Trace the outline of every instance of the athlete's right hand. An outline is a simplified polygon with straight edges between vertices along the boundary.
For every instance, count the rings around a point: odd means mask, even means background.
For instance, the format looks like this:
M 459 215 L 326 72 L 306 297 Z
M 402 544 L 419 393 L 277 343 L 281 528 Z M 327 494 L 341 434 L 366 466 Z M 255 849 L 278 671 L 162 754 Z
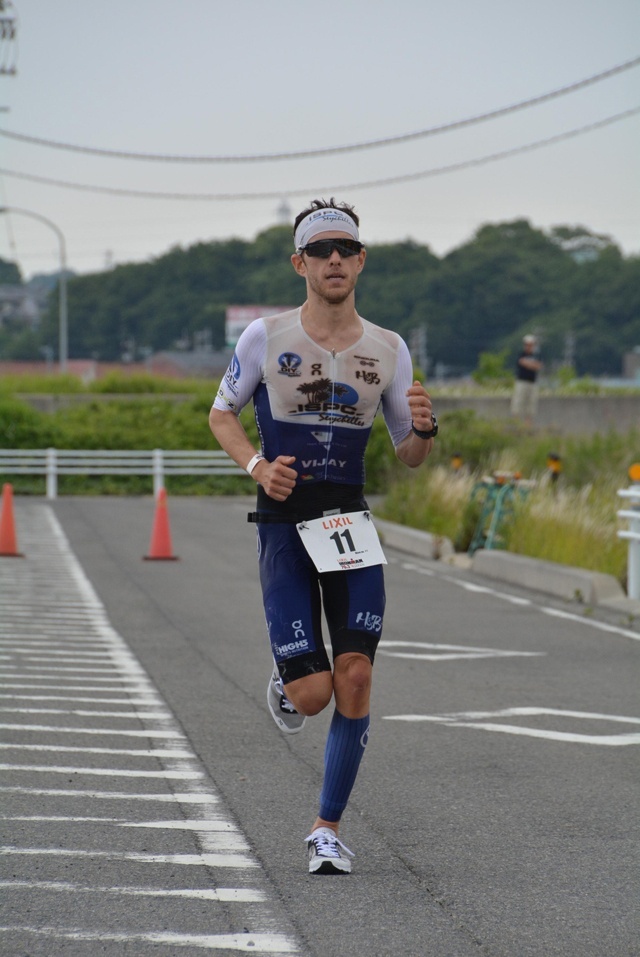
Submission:
M 257 481 L 262 485 L 267 495 L 277 501 L 285 501 L 290 495 L 296 483 L 297 473 L 291 466 L 295 461 L 295 457 L 281 455 L 271 462 L 264 460 L 258 463 L 252 474 Z

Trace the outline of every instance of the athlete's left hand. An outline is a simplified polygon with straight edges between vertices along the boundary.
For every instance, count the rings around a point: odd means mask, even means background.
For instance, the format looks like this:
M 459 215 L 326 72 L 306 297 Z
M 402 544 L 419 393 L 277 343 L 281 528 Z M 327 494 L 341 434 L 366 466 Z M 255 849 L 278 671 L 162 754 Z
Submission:
M 430 431 L 433 426 L 431 415 L 432 411 L 431 399 L 428 392 L 418 380 L 415 380 L 412 385 L 407 391 L 408 402 L 413 424 L 420 431 Z

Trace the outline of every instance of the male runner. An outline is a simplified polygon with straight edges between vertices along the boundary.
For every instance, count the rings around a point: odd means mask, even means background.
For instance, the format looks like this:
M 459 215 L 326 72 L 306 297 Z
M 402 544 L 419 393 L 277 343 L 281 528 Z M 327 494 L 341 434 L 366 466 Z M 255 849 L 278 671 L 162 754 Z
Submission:
M 372 664 L 381 634 L 385 603 L 382 553 L 376 539 L 361 547 L 360 535 L 367 535 L 368 506 L 364 497 L 364 454 L 375 414 L 380 405 L 399 460 L 411 468 L 419 466 L 430 452 L 438 429 L 428 393 L 413 377 L 411 359 L 405 342 L 396 334 L 359 317 L 355 307 L 355 287 L 367 254 L 359 238 L 359 217 L 349 204 L 314 200 L 295 220 L 293 268 L 306 282 L 307 299 L 299 309 L 255 321 L 243 332 L 211 410 L 210 426 L 221 447 L 257 481 L 257 511 L 249 518 L 257 522 L 259 565 L 265 613 L 275 668 L 268 687 L 268 707 L 283 732 L 299 733 L 307 717 L 321 712 L 334 697 L 335 707 L 325 747 L 325 770 L 318 815 L 307 840 L 310 873 L 349 873 L 352 854 L 338 838 L 339 823 L 353 786 L 368 737 Z M 256 452 L 237 416 L 252 398 L 262 449 Z M 330 634 L 333 670 L 321 634 L 321 610 L 325 612 Z M 322 570 L 327 560 L 335 570 Z

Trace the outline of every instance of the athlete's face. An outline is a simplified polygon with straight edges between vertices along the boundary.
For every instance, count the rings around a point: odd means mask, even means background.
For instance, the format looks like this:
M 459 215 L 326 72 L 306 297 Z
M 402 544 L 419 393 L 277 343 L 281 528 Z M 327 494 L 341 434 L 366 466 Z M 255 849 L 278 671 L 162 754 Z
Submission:
M 338 304 L 347 300 L 354 290 L 359 274 L 363 269 L 367 251 L 363 248 L 357 255 L 343 256 L 335 247 L 327 258 L 323 258 L 311 256 L 304 252 L 301 254 L 295 253 L 291 258 L 295 271 L 306 279 L 308 291 L 329 303 Z M 329 231 L 316 235 L 313 241 L 333 239 L 352 239 L 348 233 L 337 231 Z

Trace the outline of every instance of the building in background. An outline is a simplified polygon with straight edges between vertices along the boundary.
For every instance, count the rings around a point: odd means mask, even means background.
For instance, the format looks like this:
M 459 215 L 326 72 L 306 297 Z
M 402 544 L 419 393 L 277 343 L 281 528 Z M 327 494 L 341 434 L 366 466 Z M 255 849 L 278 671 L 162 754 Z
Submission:
M 261 317 L 267 317 L 291 310 L 297 307 L 291 306 L 242 305 L 227 306 L 225 320 L 225 341 L 227 346 L 233 349 L 242 333 L 252 321 Z

